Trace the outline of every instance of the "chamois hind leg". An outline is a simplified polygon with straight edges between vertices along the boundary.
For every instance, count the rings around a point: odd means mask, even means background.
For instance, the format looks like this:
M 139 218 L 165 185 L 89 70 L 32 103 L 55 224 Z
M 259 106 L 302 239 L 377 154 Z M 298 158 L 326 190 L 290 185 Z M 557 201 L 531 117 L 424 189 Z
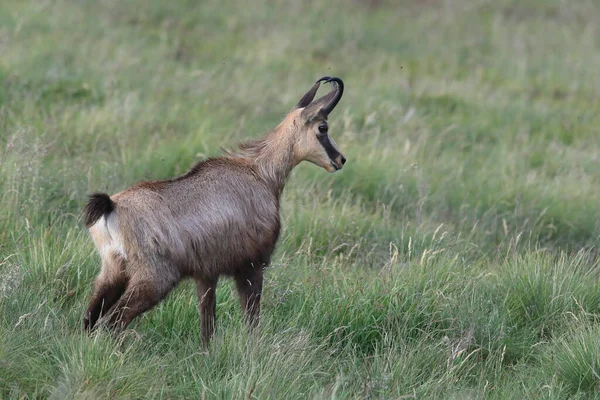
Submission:
M 235 275 L 235 280 L 242 308 L 243 308 L 247 322 L 252 326 L 256 326 L 258 322 L 260 310 L 260 303 L 262 291 L 263 275 L 262 265 L 252 265 Z
M 149 310 L 166 297 L 171 290 L 179 282 L 180 277 L 173 274 L 167 274 L 168 269 L 162 268 L 162 274 L 154 273 L 143 269 L 138 266 L 137 273 L 131 277 L 126 290 L 114 306 L 108 318 L 108 324 L 114 331 L 120 331 L 127 327 L 134 318 Z
M 93 331 L 97 321 L 104 315 L 108 313 L 121 296 L 125 290 L 127 282 L 126 277 L 123 272 L 122 263 L 125 261 L 119 260 L 113 260 L 111 261 L 103 262 L 102 271 L 96 279 L 94 285 L 93 291 L 89 306 L 84 317 L 84 328 L 88 331 Z
M 197 293 L 199 301 L 199 305 L 198 306 L 201 318 L 201 329 L 203 346 L 207 347 L 213 334 L 214 334 L 216 318 L 216 297 L 217 279 L 210 279 L 196 278 Z

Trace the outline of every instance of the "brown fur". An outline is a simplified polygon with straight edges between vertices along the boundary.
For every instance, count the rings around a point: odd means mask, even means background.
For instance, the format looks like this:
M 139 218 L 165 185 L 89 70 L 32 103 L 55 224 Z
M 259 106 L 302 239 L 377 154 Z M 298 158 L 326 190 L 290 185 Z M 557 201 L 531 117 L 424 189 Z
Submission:
M 201 321 L 203 343 L 207 344 L 214 330 L 216 305 L 215 294 L 219 277 L 225 275 L 234 277 L 246 317 L 252 325 L 258 321 L 264 268 L 268 265 L 280 232 L 279 203 L 285 182 L 292 168 L 303 160 L 308 160 L 330 171 L 341 168 L 345 160 L 331 139 L 325 150 L 322 131 L 317 141 L 315 133 L 327 123 L 321 107 L 313 107 L 315 111 L 308 116 L 304 107 L 297 107 L 271 132 L 261 139 L 240 144 L 238 151 L 228 152 L 224 157 L 212 158 L 198 163 L 186 174 L 170 180 L 143 182 L 110 197 L 102 194 L 94 195 L 86 207 L 86 223 L 102 259 L 102 270 L 95 283 L 91 301 L 85 317 L 85 328 L 91 331 L 102 316 L 112 328 L 123 329 L 131 320 L 160 302 L 181 279 L 192 278 L 196 281 Z M 310 104 L 316 92 L 314 87 L 301 99 L 301 105 Z M 324 106 L 328 103 L 322 99 L 317 100 Z

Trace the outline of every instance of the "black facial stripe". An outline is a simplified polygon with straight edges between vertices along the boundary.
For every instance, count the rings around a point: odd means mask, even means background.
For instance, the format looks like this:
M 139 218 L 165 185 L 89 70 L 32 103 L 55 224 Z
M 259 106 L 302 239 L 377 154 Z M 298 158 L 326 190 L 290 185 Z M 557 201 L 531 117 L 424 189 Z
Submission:
M 317 138 L 325 150 L 328 156 L 331 160 L 335 160 L 336 158 L 340 156 L 340 154 L 333 146 L 330 140 L 330 139 L 329 135 L 317 135 Z

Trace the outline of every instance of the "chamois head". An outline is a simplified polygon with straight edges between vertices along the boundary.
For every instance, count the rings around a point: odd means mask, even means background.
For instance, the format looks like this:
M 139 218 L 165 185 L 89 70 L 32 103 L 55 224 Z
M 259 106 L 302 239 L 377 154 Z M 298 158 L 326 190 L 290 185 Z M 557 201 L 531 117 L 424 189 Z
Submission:
M 296 163 L 306 160 L 315 164 L 330 172 L 334 172 L 342 168 L 346 160 L 329 134 L 328 129 L 327 117 L 341 99 L 344 88 L 342 80 L 336 77 L 323 77 L 317 81 L 292 110 L 289 116 L 297 130 L 295 133 L 296 139 L 293 150 Z M 329 93 L 317 100 L 313 101 L 321 82 L 331 82 L 333 87 Z

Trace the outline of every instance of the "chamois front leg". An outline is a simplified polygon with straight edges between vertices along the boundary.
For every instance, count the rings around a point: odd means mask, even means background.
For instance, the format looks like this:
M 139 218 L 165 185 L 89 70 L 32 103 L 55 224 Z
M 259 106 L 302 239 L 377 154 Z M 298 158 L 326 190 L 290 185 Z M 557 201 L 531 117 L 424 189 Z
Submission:
M 260 311 L 260 303 L 262 291 L 263 277 L 263 272 L 262 265 L 252 265 L 235 275 L 235 279 L 238 292 L 240 299 L 241 305 L 244 311 L 247 322 L 252 326 L 256 326 L 258 323 Z
M 196 278 L 196 284 L 199 303 L 198 307 L 201 317 L 201 329 L 203 346 L 207 347 L 213 334 L 214 334 L 216 317 L 216 297 L 217 279 L 210 279 Z

